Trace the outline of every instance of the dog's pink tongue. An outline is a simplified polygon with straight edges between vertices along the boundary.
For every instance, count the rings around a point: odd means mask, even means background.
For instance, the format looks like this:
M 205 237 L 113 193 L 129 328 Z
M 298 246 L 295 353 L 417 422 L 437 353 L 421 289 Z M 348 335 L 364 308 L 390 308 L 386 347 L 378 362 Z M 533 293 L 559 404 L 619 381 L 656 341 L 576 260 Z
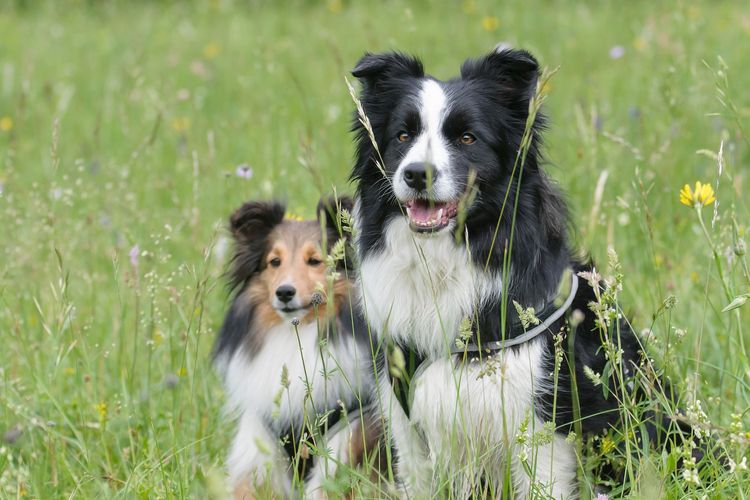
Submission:
M 417 222 L 427 222 L 436 219 L 441 206 L 437 205 L 430 206 L 428 202 L 421 200 L 417 200 L 410 205 L 409 210 L 409 214 L 411 219 Z

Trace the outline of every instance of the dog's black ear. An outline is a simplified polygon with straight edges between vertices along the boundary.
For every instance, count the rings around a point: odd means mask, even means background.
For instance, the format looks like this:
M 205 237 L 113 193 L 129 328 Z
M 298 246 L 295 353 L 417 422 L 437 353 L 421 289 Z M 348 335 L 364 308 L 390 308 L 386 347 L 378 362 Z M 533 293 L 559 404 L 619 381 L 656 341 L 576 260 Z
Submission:
M 352 75 L 362 81 L 364 86 L 365 92 L 380 83 L 391 78 L 411 77 L 420 78 L 424 76 L 424 71 L 423 66 L 420 60 L 414 57 L 398 52 L 390 52 L 386 53 L 376 54 L 367 53 L 362 57 L 352 71 Z
M 475 79 L 487 79 L 497 82 L 508 92 L 516 97 L 527 99 L 534 93 L 539 74 L 539 63 L 528 51 L 504 48 L 499 48 L 491 53 L 480 58 L 467 60 L 461 67 L 461 77 L 466 80 Z
M 245 283 L 250 277 L 261 269 L 263 257 L 267 251 L 268 237 L 272 230 L 284 220 L 285 206 L 278 202 L 251 201 L 244 204 L 230 216 L 229 226 L 235 241 L 235 252 L 232 260 L 229 279 L 231 288 L 235 289 Z
M 354 203 L 352 198 L 347 196 L 343 196 L 336 198 L 332 196 L 321 198 L 317 206 L 317 211 L 318 220 L 323 222 L 328 232 L 332 232 L 338 236 L 343 236 L 342 224 L 340 215 L 342 211 L 346 211 L 351 216 Z

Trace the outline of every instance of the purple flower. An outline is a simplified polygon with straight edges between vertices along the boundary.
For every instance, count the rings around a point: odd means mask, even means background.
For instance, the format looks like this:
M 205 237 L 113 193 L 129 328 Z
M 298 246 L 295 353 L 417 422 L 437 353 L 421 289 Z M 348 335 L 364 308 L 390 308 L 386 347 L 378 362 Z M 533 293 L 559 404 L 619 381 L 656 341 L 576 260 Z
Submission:
M 609 498 L 607 494 L 602 493 L 598 493 L 595 498 L 595 500 L 609 500 Z
M 236 176 L 248 180 L 253 177 L 253 170 L 251 166 L 244 163 L 237 166 L 236 171 Z
M 138 261 L 140 253 L 139 245 L 137 244 L 130 249 L 129 254 L 128 253 L 131 266 L 136 269 L 138 268 Z
M 624 56 L 625 52 L 625 48 L 621 45 L 614 45 L 609 51 L 609 57 L 612 59 L 618 59 Z

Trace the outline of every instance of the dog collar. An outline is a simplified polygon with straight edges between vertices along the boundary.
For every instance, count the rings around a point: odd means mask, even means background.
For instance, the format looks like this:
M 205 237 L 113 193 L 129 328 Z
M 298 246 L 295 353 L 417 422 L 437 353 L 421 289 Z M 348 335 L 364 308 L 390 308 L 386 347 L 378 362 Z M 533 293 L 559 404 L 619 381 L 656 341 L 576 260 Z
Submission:
M 570 277 L 570 285 L 568 293 L 562 304 L 544 319 L 540 324 L 520 335 L 510 339 L 490 342 L 479 344 L 471 342 L 467 343 L 462 347 L 455 346 L 451 351 L 451 354 L 461 355 L 467 353 L 479 353 L 477 352 L 491 353 L 503 350 L 510 347 L 522 344 L 531 340 L 550 328 L 552 324 L 562 317 L 570 307 L 573 301 L 578 288 L 578 276 L 568 268 L 567 272 Z

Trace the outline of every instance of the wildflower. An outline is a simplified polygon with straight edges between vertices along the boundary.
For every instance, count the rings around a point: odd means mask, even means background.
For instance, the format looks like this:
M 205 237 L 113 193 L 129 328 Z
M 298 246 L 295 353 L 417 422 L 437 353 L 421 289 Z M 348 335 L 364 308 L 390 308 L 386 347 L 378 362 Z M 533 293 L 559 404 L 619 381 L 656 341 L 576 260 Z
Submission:
M 203 50 L 203 56 L 207 59 L 213 59 L 218 56 L 221 50 L 221 45 L 213 40 L 205 46 Z
M 611 47 L 609 51 L 609 57 L 614 60 L 619 59 L 625 54 L 625 48 L 621 45 L 616 45 L 612 47 Z
M 140 245 L 136 244 L 130 250 L 128 254 L 131 266 L 136 269 L 138 268 L 138 263 L 140 252 L 139 246 Z
M 588 366 L 584 365 L 583 370 L 585 375 L 595 386 L 599 386 L 602 382 L 600 374 L 596 372 Z
M 296 221 L 304 221 L 304 218 L 298 215 L 293 213 L 290 213 L 285 216 L 286 221 L 287 220 Z
M 101 402 L 97 404 L 96 403 L 95 408 L 96 410 L 99 415 L 100 420 L 104 421 L 107 418 L 108 410 L 106 402 Z
M 614 440 L 610 436 L 606 436 L 601 439 L 600 448 L 601 452 L 606 455 L 610 453 L 614 450 L 616 446 Z
M 328 0 L 327 5 L 328 10 L 333 13 L 337 13 L 341 12 L 343 8 L 343 4 L 342 0 Z
M 318 292 L 314 292 L 311 296 L 310 303 L 311 305 L 316 306 L 323 304 L 325 302 L 324 298 L 322 294 Z
M 462 3 L 462 11 L 466 14 L 471 14 L 475 12 L 476 10 L 476 2 L 473 0 L 464 0 Z
M 286 364 L 282 364 L 281 380 L 280 378 L 281 387 L 287 389 L 290 387 L 290 382 L 288 369 Z
M 499 26 L 499 19 L 495 16 L 484 16 L 481 21 L 482 28 L 486 31 L 493 32 L 497 30 Z
M 166 388 L 171 389 L 175 388 L 179 382 L 179 378 L 176 374 L 170 373 L 165 376 L 163 382 Z
M 172 120 L 172 128 L 179 132 L 184 132 L 190 128 L 190 122 L 189 118 L 185 117 L 177 117 Z
M 570 323 L 572 328 L 576 328 L 585 318 L 585 314 L 579 309 L 575 308 L 571 314 Z
M 459 335 L 455 342 L 457 347 L 461 349 L 465 348 L 469 341 L 473 333 L 471 319 L 468 317 L 464 317 L 461 321 L 459 325 Z
M 8 116 L 4 116 L 0 118 L 0 131 L 6 132 L 10 131 L 13 127 L 13 119 Z
M 694 484 L 696 486 L 700 486 L 701 482 L 698 473 L 697 469 L 693 467 L 689 468 L 685 468 L 682 472 L 682 475 L 685 482 Z
M 598 493 L 595 498 L 595 500 L 609 500 L 609 498 L 607 494 L 602 493 Z
M 711 184 L 703 184 L 698 180 L 695 185 L 695 190 L 693 191 L 688 184 L 685 184 L 680 193 L 680 202 L 686 206 L 701 207 L 709 205 L 715 202 L 715 194 Z
M 253 177 L 253 170 L 251 166 L 245 163 L 236 166 L 235 176 L 248 180 Z
M 3 442 L 6 444 L 12 445 L 16 443 L 21 436 L 23 431 L 20 426 L 16 425 L 7 430 L 3 435 Z
M 535 316 L 535 310 L 532 306 L 524 309 L 518 302 L 514 300 L 513 304 L 524 329 L 525 331 L 531 325 L 536 325 L 540 324 L 540 320 Z

